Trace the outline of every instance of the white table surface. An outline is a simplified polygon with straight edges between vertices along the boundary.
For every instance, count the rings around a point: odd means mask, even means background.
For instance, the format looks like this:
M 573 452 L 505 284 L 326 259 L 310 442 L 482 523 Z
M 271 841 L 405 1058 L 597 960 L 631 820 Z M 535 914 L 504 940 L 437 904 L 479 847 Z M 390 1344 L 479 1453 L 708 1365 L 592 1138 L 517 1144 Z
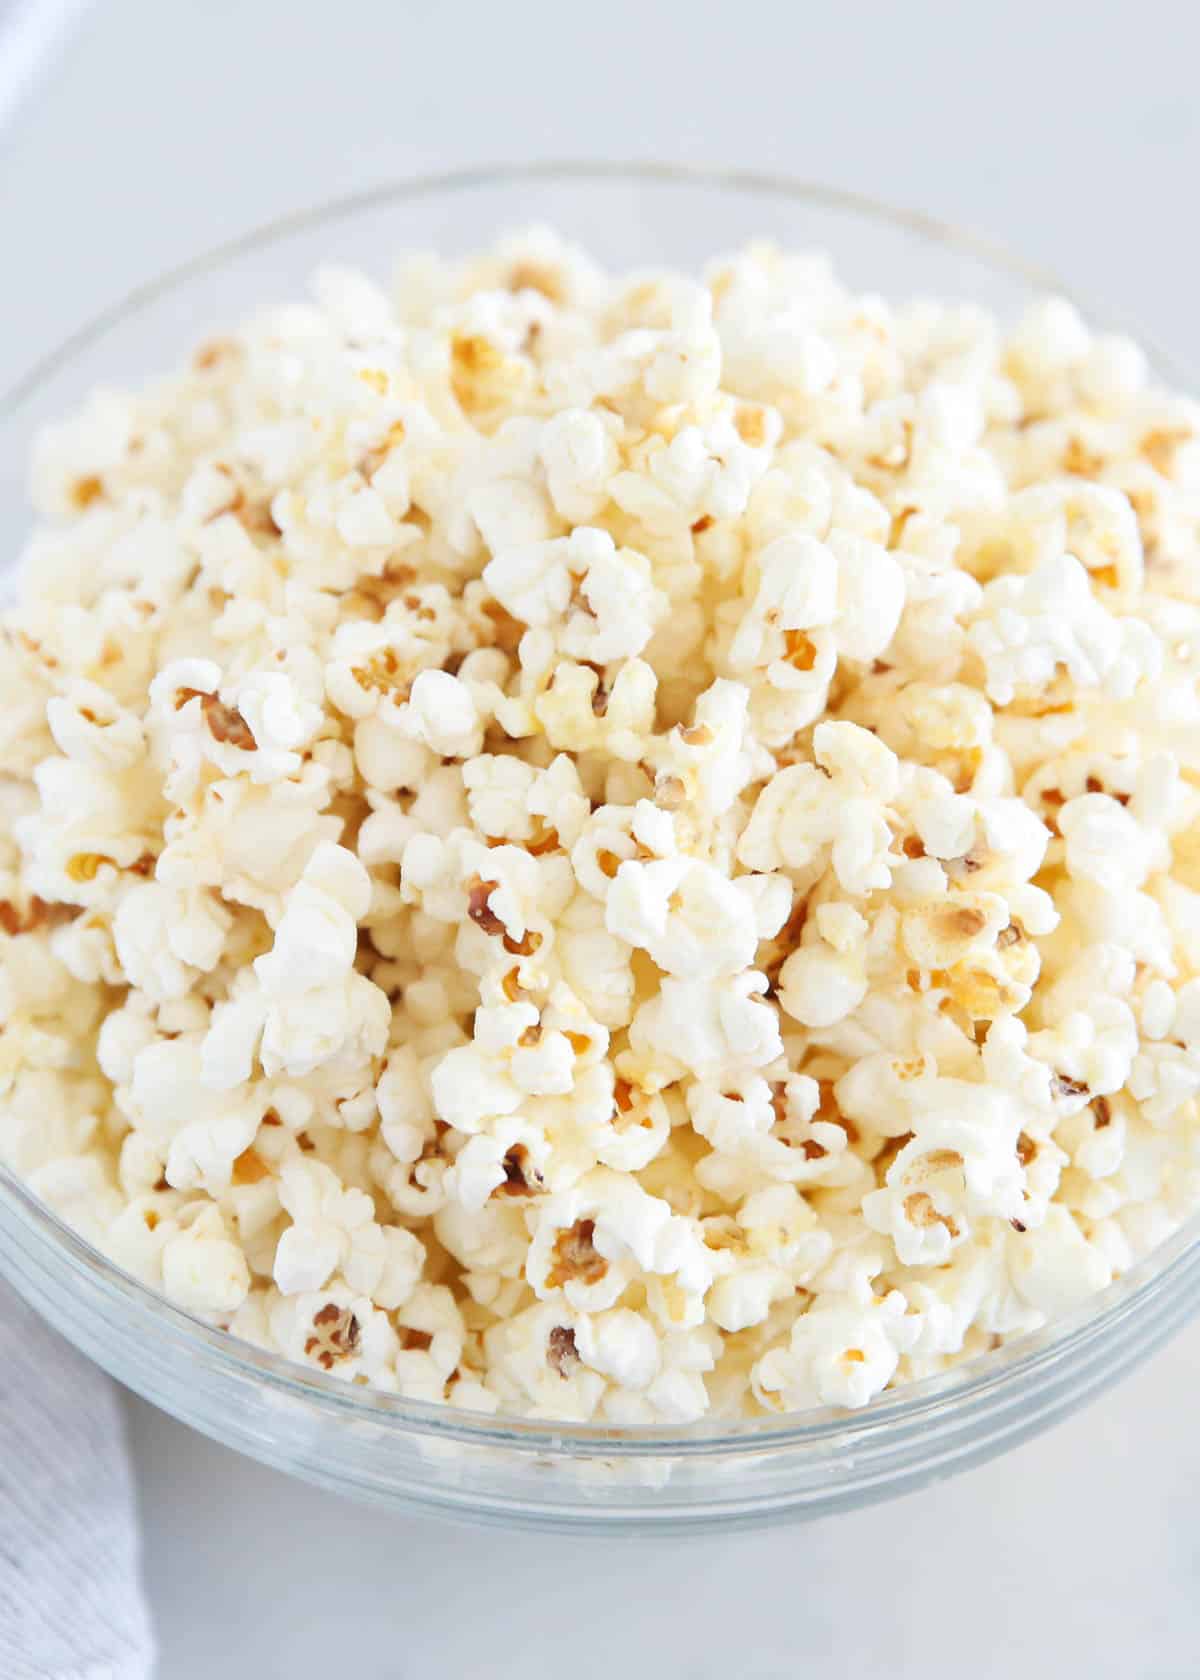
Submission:
M 192 1434 L 139 1401 L 129 1407 L 145 1523 L 146 1575 L 161 1639 L 163 1680 L 236 1680 L 260 1675 L 305 1680 L 343 1671 L 361 1680 L 701 1680 L 1072 1680 L 1194 1680 L 1200 1669 L 1200 1524 L 1195 1507 L 1200 1461 L 1193 1397 L 1200 1334 L 1193 1330 L 1089 1411 L 987 1466 L 898 1501 L 802 1526 L 748 1534 L 631 1542 L 474 1530 L 366 1510 L 244 1460 Z
M 1156 338 L 1200 363 L 1194 188 L 1200 149 L 1193 9 L 1174 4 L 1011 0 L 1004 7 L 915 1 L 847 6 L 609 0 L 604 6 L 287 0 L 108 0 L 91 11 L 64 61 L 0 140 L 0 387 L 58 336 L 141 277 L 280 210 L 427 167 L 538 155 L 649 156 L 767 166 L 876 193 L 986 228 L 1152 328 Z M 644 1545 L 477 1533 L 364 1511 L 240 1460 L 132 1401 L 131 1436 L 143 1496 L 147 1580 L 162 1642 L 161 1680 L 314 1679 L 340 1669 L 360 1680 L 438 1680 L 449 1675 L 549 1677 L 832 1677 L 1180 1680 L 1200 1674 L 1200 1448 L 1194 1404 L 1200 1333 L 1194 1330 L 1088 1413 L 982 1470 L 893 1504 L 801 1529 Z

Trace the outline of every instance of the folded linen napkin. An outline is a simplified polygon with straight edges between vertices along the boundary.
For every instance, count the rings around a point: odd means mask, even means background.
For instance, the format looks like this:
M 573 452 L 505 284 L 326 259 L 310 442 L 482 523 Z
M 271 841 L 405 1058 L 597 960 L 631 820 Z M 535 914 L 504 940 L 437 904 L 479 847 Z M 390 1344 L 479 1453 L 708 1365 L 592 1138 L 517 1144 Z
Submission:
M 132 1489 L 116 1392 L 108 1379 L 45 1326 L 7 1287 L 0 1283 L 0 1680 L 148 1680 L 154 1667 L 153 1640 L 138 1577 L 138 1541 Z M 89 0 L 0 0 L 0 128 L 61 48 Z
M 18 105 L 47 72 L 51 63 L 67 42 L 75 24 L 81 17 L 90 0 L 0 0 L 0 126 L 15 112 Z
M 154 1666 L 153 1640 L 138 1575 L 138 1538 L 133 1492 L 116 1389 L 106 1376 L 49 1329 L 5 1286 L 0 1284 L 0 1675 L 5 1680 L 149 1680 Z

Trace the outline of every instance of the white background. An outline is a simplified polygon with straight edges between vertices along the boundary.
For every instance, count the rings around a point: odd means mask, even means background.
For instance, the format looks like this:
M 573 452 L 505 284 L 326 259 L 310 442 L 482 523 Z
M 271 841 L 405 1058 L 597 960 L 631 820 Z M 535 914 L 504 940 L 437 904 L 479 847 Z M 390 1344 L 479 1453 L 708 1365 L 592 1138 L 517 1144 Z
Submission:
M 902 0 L 897 4 L 691 3 L 375 0 L 111 0 L 92 11 L 68 53 L 0 141 L 0 387 L 64 332 L 144 276 L 279 211 L 426 167 L 553 155 L 657 157 L 772 167 L 910 203 L 997 234 L 1200 365 L 1194 194 L 1200 135 L 1195 85 L 1197 34 L 1190 5 Z M 1056 1680 L 1182 1680 L 1200 1673 L 1200 1527 L 1195 1392 L 1200 1336 L 1193 1332 L 1084 1416 L 979 1472 L 895 1504 L 801 1529 L 696 1541 L 633 1545 L 473 1533 L 361 1511 L 246 1463 L 132 1403 L 132 1435 L 143 1495 L 148 1581 L 162 1639 L 162 1680 L 354 1674 L 356 1680 L 434 1680 L 459 1674 L 553 1680 L 794 1676 Z

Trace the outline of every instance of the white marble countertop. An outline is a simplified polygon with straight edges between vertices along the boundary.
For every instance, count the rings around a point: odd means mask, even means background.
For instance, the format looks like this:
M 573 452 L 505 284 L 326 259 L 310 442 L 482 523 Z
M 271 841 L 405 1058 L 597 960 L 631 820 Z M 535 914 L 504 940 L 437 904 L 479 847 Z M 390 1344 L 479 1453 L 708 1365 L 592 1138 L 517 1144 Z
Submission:
M 1016 0 L 1001 8 L 911 0 L 904 6 L 784 7 L 777 0 L 574 8 L 544 0 L 450 6 L 305 0 L 112 0 L 91 10 L 58 69 L 0 138 L 0 225 L 5 229 L 0 388 L 40 350 L 139 279 L 275 212 L 427 167 L 538 155 L 648 156 L 774 167 L 917 205 L 998 234 L 1200 362 L 1193 202 L 1200 124 L 1193 83 L 1198 26 L 1192 11 L 1156 0 L 1132 8 Z M 586 1680 L 608 1674 L 761 1680 L 794 1675 L 1049 1680 L 1183 1680 L 1200 1672 L 1200 1521 L 1194 1496 L 1200 1468 L 1191 1386 L 1200 1370 L 1200 1330 L 1194 1330 L 1087 1413 L 982 1470 L 893 1504 L 799 1529 L 642 1545 L 465 1531 L 361 1510 L 243 1461 L 133 1402 L 130 1427 L 142 1492 L 148 1583 L 162 1642 L 161 1680 L 313 1679 L 341 1666 L 361 1680 L 435 1680 L 460 1674 Z

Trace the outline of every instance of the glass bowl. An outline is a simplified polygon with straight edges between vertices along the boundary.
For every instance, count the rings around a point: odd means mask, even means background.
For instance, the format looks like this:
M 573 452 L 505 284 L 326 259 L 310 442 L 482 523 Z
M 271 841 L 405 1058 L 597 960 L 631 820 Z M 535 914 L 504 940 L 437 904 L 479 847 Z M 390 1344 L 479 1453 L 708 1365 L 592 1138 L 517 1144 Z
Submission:
M 0 1167 L 0 1270 L 58 1330 L 130 1388 L 221 1442 L 321 1485 L 390 1506 L 480 1522 L 635 1534 L 746 1525 L 821 1515 L 911 1489 L 987 1458 L 1071 1413 L 1142 1360 L 1191 1315 L 1200 1282 L 1200 1217 L 1076 1314 L 944 1374 L 886 1395 L 863 1412 L 816 1411 L 737 1423 L 703 1423 L 676 1430 L 538 1424 L 490 1418 L 355 1387 L 243 1344 L 176 1309 L 109 1263 Z M 95 384 L 124 384 L 171 366 L 202 337 L 258 308 L 301 293 L 312 268 L 331 259 L 385 273 L 398 254 L 416 246 L 462 253 L 510 227 L 544 221 L 579 240 L 607 264 L 696 266 L 715 252 L 764 235 L 788 247 L 826 248 L 851 284 L 897 297 L 919 293 L 975 300 L 1010 318 L 1056 283 L 980 239 L 848 193 L 758 175 L 693 171 L 659 165 L 548 164 L 463 172 L 386 187 L 300 213 L 236 240 L 136 290 L 40 361 L 0 407 L 0 557 L 12 561 L 28 526 L 23 482 L 32 435 L 41 422 L 69 411 Z M 1174 385 L 1186 382 L 1152 351 L 1156 375 Z

